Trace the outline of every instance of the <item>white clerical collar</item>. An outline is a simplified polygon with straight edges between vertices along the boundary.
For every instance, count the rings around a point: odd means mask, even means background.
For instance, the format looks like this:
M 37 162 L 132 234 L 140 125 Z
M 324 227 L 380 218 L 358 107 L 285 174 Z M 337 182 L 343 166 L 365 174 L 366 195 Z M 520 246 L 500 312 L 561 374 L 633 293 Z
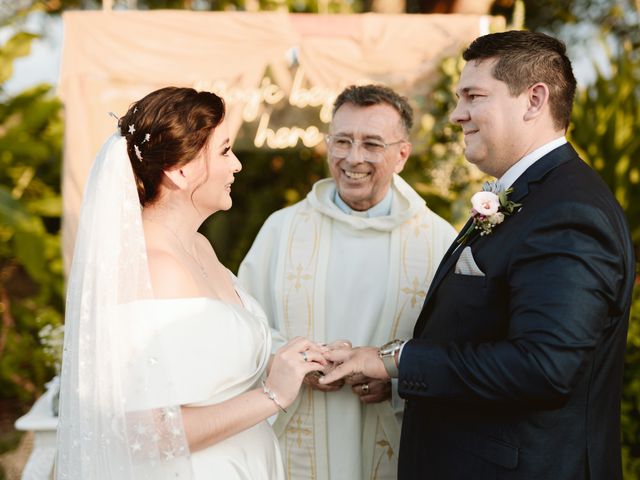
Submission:
M 388 192 L 380 202 L 369 209 L 365 211 L 356 211 L 350 208 L 343 200 L 336 189 L 335 191 L 333 200 L 336 206 L 343 212 L 347 214 L 366 218 L 370 218 L 390 215 L 391 211 L 393 192 L 392 188 L 389 188 Z
M 567 139 L 563 136 L 547 143 L 526 155 L 507 170 L 499 179 L 499 183 L 502 188 L 506 189 L 512 186 L 515 182 L 528 168 L 545 155 L 555 149 L 567 143 Z

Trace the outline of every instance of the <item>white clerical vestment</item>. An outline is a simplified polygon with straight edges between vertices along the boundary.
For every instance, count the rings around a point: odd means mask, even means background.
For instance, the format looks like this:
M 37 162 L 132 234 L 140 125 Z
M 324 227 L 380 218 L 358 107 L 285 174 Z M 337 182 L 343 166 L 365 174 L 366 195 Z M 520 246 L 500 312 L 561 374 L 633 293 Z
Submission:
M 240 267 L 239 278 L 244 287 L 263 305 L 273 330 L 274 351 L 290 337 L 303 336 L 318 341 L 349 340 L 355 345 L 380 345 L 394 338 L 410 338 L 428 288 L 439 262 L 456 235 L 455 230 L 444 220 L 429 210 L 424 201 L 404 180 L 395 174 L 388 197 L 368 212 L 345 212 L 335 204 L 336 188 L 332 179 L 318 181 L 305 200 L 272 214 L 265 223 Z M 367 479 L 395 479 L 401 421 L 402 403 L 396 399 L 365 406 L 347 386 L 336 392 L 324 393 L 304 387 L 295 403 L 277 418 L 274 429 L 279 438 L 288 479 L 348 480 Z

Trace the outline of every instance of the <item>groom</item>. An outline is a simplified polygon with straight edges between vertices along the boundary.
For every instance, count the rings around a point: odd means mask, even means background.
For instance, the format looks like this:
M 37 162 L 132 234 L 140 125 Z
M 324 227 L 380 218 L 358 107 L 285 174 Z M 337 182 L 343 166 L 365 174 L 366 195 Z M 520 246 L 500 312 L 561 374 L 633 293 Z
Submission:
M 464 129 L 467 160 L 498 179 L 500 188 L 510 192 L 496 215 L 493 195 L 485 193 L 484 202 L 476 202 L 476 211 L 487 209 L 485 218 L 475 213 L 444 257 L 432 283 L 411 340 L 332 353 L 332 361 L 345 362 L 323 378 L 327 383 L 356 371 L 375 378 L 399 377 L 400 394 L 406 399 L 399 462 L 399 479 L 622 479 L 619 424 L 623 361 L 632 287 L 635 275 L 631 241 L 623 213 L 608 188 L 565 140 L 576 83 L 563 43 L 543 34 L 511 30 L 477 38 L 463 54 L 466 63 L 457 88 L 458 103 L 450 118 Z

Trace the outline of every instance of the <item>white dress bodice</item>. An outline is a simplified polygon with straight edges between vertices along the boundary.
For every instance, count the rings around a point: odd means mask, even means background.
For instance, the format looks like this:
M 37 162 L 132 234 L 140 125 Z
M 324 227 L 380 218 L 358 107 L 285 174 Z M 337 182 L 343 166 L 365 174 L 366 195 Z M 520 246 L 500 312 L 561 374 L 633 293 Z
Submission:
M 201 406 L 219 403 L 258 386 L 266 368 L 271 350 L 271 337 L 266 317 L 258 302 L 235 285 L 243 305 L 236 305 L 209 298 L 158 299 L 133 302 L 123 306 L 122 329 L 127 338 L 122 345 L 122 357 L 130 368 L 136 366 L 127 376 L 131 383 L 125 387 L 127 410 L 132 411 L 160 408 L 173 405 Z M 284 475 L 277 440 L 270 425 L 265 421 L 200 451 L 191 453 L 191 462 L 195 480 L 261 480 L 284 479 Z

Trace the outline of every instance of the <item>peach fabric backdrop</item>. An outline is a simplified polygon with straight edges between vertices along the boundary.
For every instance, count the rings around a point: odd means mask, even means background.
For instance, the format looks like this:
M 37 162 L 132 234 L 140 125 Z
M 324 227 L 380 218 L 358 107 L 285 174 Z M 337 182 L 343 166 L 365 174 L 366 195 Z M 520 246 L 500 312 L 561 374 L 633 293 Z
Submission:
M 368 82 L 384 83 L 411 97 L 428 94 L 429 78 L 443 56 L 455 54 L 478 35 L 505 28 L 503 18 L 472 15 L 383 15 L 379 14 L 329 15 L 230 12 L 138 11 L 85 12 L 64 13 L 64 37 L 59 92 L 65 106 L 66 123 L 63 174 L 63 247 L 66 267 L 71 259 L 84 183 L 94 157 L 100 146 L 115 129 L 115 121 L 107 112 L 123 115 L 131 102 L 160 87 L 172 85 L 215 90 L 226 98 L 228 107 L 227 119 L 232 135 L 236 135 L 245 120 L 253 120 L 267 104 L 257 101 L 250 110 L 245 92 L 256 94 L 268 69 L 269 79 L 285 97 L 295 88 L 291 71 L 291 59 L 296 56 L 298 73 L 304 73 L 304 85 L 311 101 L 315 95 L 329 105 L 336 94 L 348 84 Z M 326 131 L 326 119 L 317 121 L 318 131 Z

